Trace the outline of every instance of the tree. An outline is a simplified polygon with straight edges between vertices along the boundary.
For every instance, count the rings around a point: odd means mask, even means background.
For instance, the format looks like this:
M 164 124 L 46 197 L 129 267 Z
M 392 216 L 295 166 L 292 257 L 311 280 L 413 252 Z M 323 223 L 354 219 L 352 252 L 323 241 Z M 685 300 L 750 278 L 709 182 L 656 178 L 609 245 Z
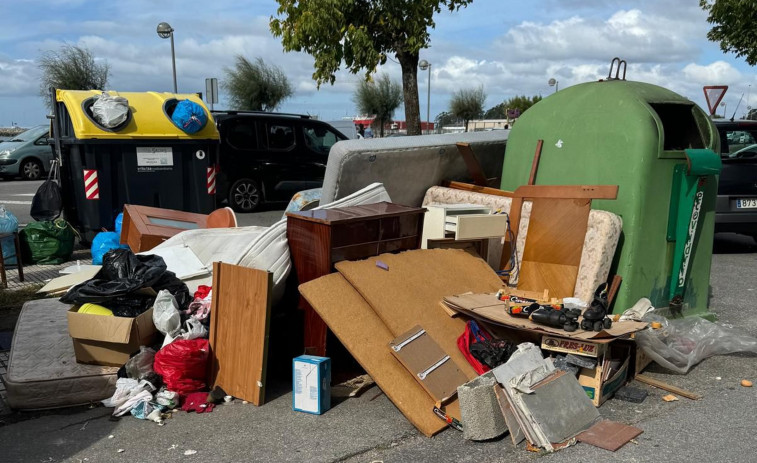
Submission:
M 486 97 L 482 86 L 475 89 L 461 89 L 454 93 L 450 102 L 450 112 L 464 121 L 466 133 L 468 128 L 468 123 L 471 119 L 480 118 L 483 114 L 483 107 L 485 103 Z
M 391 81 L 390 77 L 386 74 L 382 74 L 375 82 L 371 81 L 361 81 L 357 88 L 353 99 L 360 112 L 364 114 L 373 114 L 379 123 L 379 128 L 380 136 L 383 137 L 384 133 L 384 127 L 387 122 L 391 122 L 393 113 L 403 101 L 402 90 L 401 86 L 397 83 Z
M 232 109 L 245 110 L 272 111 L 284 100 L 292 95 L 293 91 L 284 72 L 280 67 L 274 65 L 268 66 L 259 56 L 253 63 L 241 55 L 237 55 L 235 67 L 225 69 L 226 79 L 221 85 L 229 94 L 229 104 Z
M 73 90 L 103 90 L 107 84 L 110 68 L 106 62 L 97 63 L 94 56 L 87 48 L 66 44 L 58 50 L 50 50 L 43 53 L 38 60 L 38 67 L 42 73 L 40 84 L 40 93 L 49 108 L 51 107 L 50 88 Z
M 320 87 L 323 82 L 334 83 L 336 73 L 343 63 L 353 75 L 365 69 L 367 80 L 377 67 L 386 63 L 388 54 L 393 53 L 401 66 L 406 121 L 409 135 L 419 135 L 421 131 L 417 76 L 420 50 L 429 46 L 429 30 L 434 28 L 433 14 L 441 12 L 441 7 L 454 11 L 469 4 L 471 0 L 277 0 L 280 6 L 277 11 L 278 18 L 271 17 L 270 28 L 274 36 L 281 37 L 284 51 L 304 51 L 315 58 L 313 77 Z
M 536 95 L 532 97 L 520 96 L 516 96 L 505 101 L 487 110 L 483 117 L 486 119 L 504 119 L 508 118 L 507 113 L 508 110 L 518 110 L 519 115 L 523 113 L 532 106 L 542 100 L 541 96 Z
M 450 113 L 445 111 L 437 115 L 435 119 L 435 127 L 440 128 L 457 125 L 461 124 L 462 122 L 458 117 Z
M 720 43 L 721 50 L 725 52 L 733 52 L 739 57 L 744 57 L 749 66 L 757 64 L 757 29 L 753 26 L 757 20 L 757 6 L 754 1 L 734 0 L 700 0 L 700 5 L 708 14 L 707 21 L 715 26 L 707 34 L 707 38 L 711 41 Z

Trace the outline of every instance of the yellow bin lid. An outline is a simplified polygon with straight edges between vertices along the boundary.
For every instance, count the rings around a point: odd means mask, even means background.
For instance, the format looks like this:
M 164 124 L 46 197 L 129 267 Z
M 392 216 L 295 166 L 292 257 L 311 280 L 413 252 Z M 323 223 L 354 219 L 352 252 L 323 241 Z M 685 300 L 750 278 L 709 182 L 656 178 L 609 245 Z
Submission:
M 194 140 L 220 139 L 216 126 L 211 113 L 197 94 L 183 94 L 148 92 L 121 92 L 111 91 L 105 92 L 111 95 L 126 98 L 129 104 L 131 115 L 126 126 L 117 131 L 104 129 L 94 122 L 90 115 L 86 113 L 85 108 L 87 101 L 104 92 L 97 90 L 58 90 L 56 92 L 56 100 L 64 104 L 70 117 L 74 132 L 74 136 L 78 139 L 171 139 Z M 180 101 L 188 99 L 202 106 L 207 113 L 208 121 L 203 129 L 193 134 L 187 134 L 176 126 L 164 110 L 166 103 L 175 100 Z

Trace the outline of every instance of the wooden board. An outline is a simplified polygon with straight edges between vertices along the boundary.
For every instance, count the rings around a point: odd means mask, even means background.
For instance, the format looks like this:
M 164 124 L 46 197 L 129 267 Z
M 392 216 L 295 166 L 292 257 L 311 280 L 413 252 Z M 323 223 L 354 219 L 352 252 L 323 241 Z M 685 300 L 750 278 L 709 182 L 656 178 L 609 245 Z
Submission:
M 693 400 L 698 400 L 702 398 L 702 395 L 689 391 L 680 388 L 661 381 L 655 379 L 643 374 L 637 374 L 634 379 L 640 382 L 656 387 Z
M 576 437 L 578 441 L 611 451 L 616 451 L 633 439 L 643 433 L 642 429 L 609 420 L 601 420 L 585 431 L 579 433 Z
M 546 287 L 554 298 L 573 297 L 587 227 L 591 204 L 591 199 L 564 199 L 538 198 L 532 200 L 532 208 L 518 281 L 518 289 L 537 291 Z
M 432 398 L 437 402 L 443 402 L 456 394 L 458 386 L 466 383 L 467 379 L 458 367 L 420 325 L 417 325 L 410 330 L 394 339 L 389 345 L 391 352 L 413 376 Z
M 429 437 L 445 429 L 448 425 L 438 418 L 433 411 L 434 401 L 394 356 L 387 346 L 395 337 L 384 323 L 365 300 L 340 273 L 333 273 L 300 285 L 299 289 L 301 294 L 322 318 L 335 335 L 403 414 L 420 432 Z M 449 414 L 456 407 L 457 399 L 454 407 L 446 407 Z
M 439 303 L 445 296 L 467 292 L 496 292 L 501 286 L 501 280 L 485 261 L 460 250 L 429 249 L 408 251 L 398 254 L 385 254 L 362 261 L 346 261 L 337 263 L 336 268 L 363 297 L 389 329 L 394 338 L 418 324 L 422 325 L 427 331 L 470 379 L 479 376 L 458 349 L 456 341 L 465 329 L 465 320 L 452 318 L 439 308 Z M 375 260 L 380 260 L 388 265 L 388 271 L 376 267 Z
M 89 280 L 93 278 L 100 270 L 102 266 L 99 265 L 95 266 L 91 266 L 79 272 L 65 275 L 55 278 L 54 278 L 37 291 L 37 293 L 51 293 L 56 294 L 67 291 L 71 287 Z
M 216 262 L 213 267 L 213 291 L 210 330 L 211 364 L 209 384 L 222 387 L 227 394 L 246 400 L 256 405 L 263 405 L 265 397 L 266 367 L 270 320 L 272 280 L 272 274 L 265 271 Z

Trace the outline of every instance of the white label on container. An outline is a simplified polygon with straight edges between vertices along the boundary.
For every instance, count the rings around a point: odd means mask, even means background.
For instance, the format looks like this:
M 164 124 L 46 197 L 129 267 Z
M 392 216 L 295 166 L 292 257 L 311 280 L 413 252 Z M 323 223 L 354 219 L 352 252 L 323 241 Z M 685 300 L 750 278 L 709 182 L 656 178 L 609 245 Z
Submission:
M 169 167 L 173 166 L 173 155 L 171 147 L 136 147 L 137 161 L 137 167 Z
M 295 369 L 294 380 L 294 405 L 296 409 L 310 412 L 317 413 L 319 408 L 318 392 L 319 378 L 319 370 L 317 365 L 303 362 L 295 362 L 294 371 Z

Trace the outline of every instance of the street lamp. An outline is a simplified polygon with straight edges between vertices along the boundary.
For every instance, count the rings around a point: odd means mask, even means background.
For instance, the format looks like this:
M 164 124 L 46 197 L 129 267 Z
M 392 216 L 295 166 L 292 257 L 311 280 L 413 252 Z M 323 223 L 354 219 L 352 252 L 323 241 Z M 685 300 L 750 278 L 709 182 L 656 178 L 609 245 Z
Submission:
M 176 65 L 174 45 L 174 38 L 173 34 L 174 30 L 169 24 L 165 22 L 160 22 L 157 27 L 157 33 L 162 39 L 170 38 L 171 44 L 171 51 L 173 71 L 173 81 L 174 93 L 178 93 L 177 87 L 176 70 Z
M 427 97 L 427 116 L 426 120 L 427 124 L 426 132 L 427 134 L 430 127 L 430 83 L 431 63 L 424 59 L 419 62 L 419 68 L 424 71 L 428 69 L 428 74 Z
M 548 82 L 548 85 L 551 87 L 555 87 L 555 91 L 556 93 L 559 89 L 559 81 L 558 81 L 554 78 L 550 78 Z

